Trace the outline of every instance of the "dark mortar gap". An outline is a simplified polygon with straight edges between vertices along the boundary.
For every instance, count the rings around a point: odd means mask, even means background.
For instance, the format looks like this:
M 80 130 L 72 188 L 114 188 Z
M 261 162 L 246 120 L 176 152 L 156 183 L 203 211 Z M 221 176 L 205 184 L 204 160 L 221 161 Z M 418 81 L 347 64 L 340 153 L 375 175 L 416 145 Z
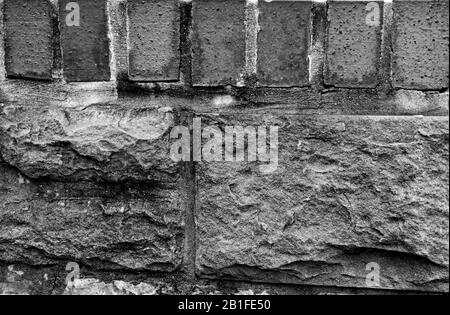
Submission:
M 63 78 L 59 76 L 62 74 L 63 69 L 63 65 L 61 39 L 59 15 L 58 8 L 52 7 L 52 27 L 53 31 L 52 38 L 53 60 L 52 66 L 53 74 L 54 79 L 58 79 L 63 81 Z
M 7 77 L 7 79 L 15 80 L 28 81 L 40 82 L 51 83 L 52 81 L 52 79 L 40 78 L 36 77 L 32 77 L 32 75 L 28 76 L 30 77 L 25 77 L 14 75 L 8 74 Z
M 196 257 L 196 252 L 197 248 L 196 239 L 196 223 L 195 219 L 196 215 L 197 199 L 196 165 L 191 156 L 191 162 L 180 162 L 180 171 L 182 178 L 182 192 L 184 201 L 185 221 L 185 225 L 184 264 L 184 269 L 188 277 L 191 281 L 195 281 Z M 190 111 L 181 109 L 177 114 L 175 123 L 178 125 L 188 126 L 192 135 L 192 123 L 194 116 Z M 191 136 L 191 147 L 193 147 L 192 138 Z
M 261 282 L 253 282 L 234 280 L 218 280 L 209 279 L 209 281 L 213 281 L 218 283 L 218 288 L 225 290 L 231 290 L 235 291 L 242 288 L 243 285 L 258 286 L 266 286 L 275 291 L 279 291 L 275 294 L 300 295 L 313 295 L 332 294 L 336 294 L 340 295 L 344 294 L 351 295 L 424 295 L 442 295 L 445 293 L 433 292 L 429 292 L 409 290 L 398 290 L 370 289 L 349 287 L 329 286 L 312 285 L 271 283 Z
M 328 40 L 327 40 L 329 32 L 328 14 L 329 10 L 329 2 L 327 1 L 323 4 L 324 8 L 321 10 L 324 10 L 325 17 L 324 18 L 324 22 L 325 24 L 323 29 L 320 30 L 324 32 L 323 34 L 324 38 L 323 43 L 323 68 L 321 74 L 321 84 L 325 90 L 326 89 L 334 88 L 334 86 L 328 85 L 326 84 L 325 79 L 325 73 L 327 70 L 327 66 L 328 60 L 327 56 L 328 46 Z
M 332 294 L 353 294 L 364 295 L 368 294 L 377 295 L 398 295 L 403 294 L 438 295 L 442 295 L 447 293 L 427 290 L 415 290 L 375 288 L 370 288 L 347 286 L 308 284 L 296 283 L 292 283 L 292 278 L 296 276 L 290 273 L 286 270 L 278 270 L 280 271 L 262 269 L 257 267 L 253 267 L 241 265 L 236 265 L 219 271 L 202 266 L 204 273 L 198 275 L 198 280 L 222 281 L 222 282 L 239 284 L 244 283 L 251 283 L 254 285 L 267 285 L 273 287 L 282 287 L 291 288 L 297 290 L 301 289 L 307 291 L 302 294 L 313 294 L 314 290 L 318 294 L 329 291 Z M 284 281 L 278 281 L 274 279 L 284 279 Z M 241 275 L 246 275 L 245 279 Z
M 180 19 L 181 17 L 180 26 L 180 54 L 181 58 L 180 63 L 180 73 L 183 77 L 185 85 L 188 89 L 192 84 L 192 68 L 191 70 L 192 62 L 192 54 L 191 50 L 192 46 L 191 36 L 192 26 L 192 2 L 180 2 Z
M 447 87 L 440 89 L 426 89 L 408 88 L 401 88 L 397 87 L 396 89 L 395 87 L 395 91 L 405 90 L 410 91 L 416 92 L 433 93 L 441 94 L 449 92 L 449 88 Z

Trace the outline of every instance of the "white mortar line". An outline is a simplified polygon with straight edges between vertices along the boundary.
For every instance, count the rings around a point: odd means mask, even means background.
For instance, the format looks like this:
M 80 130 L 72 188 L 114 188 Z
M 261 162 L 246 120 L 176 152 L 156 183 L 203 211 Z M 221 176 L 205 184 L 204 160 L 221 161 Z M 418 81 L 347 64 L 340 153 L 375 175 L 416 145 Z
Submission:
M 244 78 L 247 77 L 256 75 L 257 71 L 257 38 L 259 30 L 258 19 L 259 14 L 258 5 L 258 0 L 246 0 L 245 13 L 245 67 L 244 72 L 239 81 L 238 86 L 245 86 Z
M 108 29 L 107 35 L 109 39 L 109 54 L 110 76 L 110 80 L 114 82 L 117 78 L 117 63 L 115 50 L 116 42 L 114 28 L 114 24 L 112 23 L 112 19 L 117 17 L 117 12 L 111 12 L 116 10 L 118 4 L 118 0 L 108 0 L 106 6 L 106 10 Z
M 54 54 L 54 49 L 58 49 L 60 54 L 60 59 L 58 60 L 58 64 L 53 64 L 55 60 L 55 56 L 53 55 L 52 68 L 52 79 L 55 81 L 61 82 L 65 82 L 64 75 L 63 56 L 63 52 L 61 40 L 61 36 L 60 38 L 56 40 L 59 42 L 59 47 L 56 48 L 52 46 L 52 54 L 53 52 Z M 58 22 L 56 27 L 60 30 L 60 25 L 61 21 L 59 1 L 57 0 L 49 0 L 50 4 L 52 5 L 56 15 Z M 52 36 L 52 45 L 55 39 L 53 37 L 55 34 L 53 29 Z

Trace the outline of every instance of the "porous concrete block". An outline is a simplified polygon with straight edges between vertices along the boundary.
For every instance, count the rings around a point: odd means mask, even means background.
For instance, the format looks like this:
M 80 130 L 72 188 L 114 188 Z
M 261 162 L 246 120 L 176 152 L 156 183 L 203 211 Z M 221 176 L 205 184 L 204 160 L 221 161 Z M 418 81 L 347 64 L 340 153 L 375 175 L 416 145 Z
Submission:
M 73 82 L 104 81 L 109 81 L 111 77 L 110 66 L 110 51 L 108 33 L 107 0 L 62 0 L 59 2 L 61 43 L 63 63 L 63 73 L 66 80 Z
M 12 77 L 51 80 L 52 76 L 53 56 L 53 21 L 52 23 L 53 9 L 51 3 L 46 0 L 4 0 L 4 7 L 5 48 L 5 64 L 7 76 Z
M 197 86 L 210 86 L 237 85 L 242 83 L 245 64 L 245 0 L 231 0 L 227 1 L 217 0 L 193 0 L 193 49 L 192 72 L 193 84 Z
M 325 84 L 338 87 L 351 88 L 374 88 L 379 82 L 379 72 L 381 51 L 383 12 L 383 1 L 377 1 L 372 2 L 362 1 L 352 1 L 332 0 L 329 2 L 328 17 L 328 24 L 325 71 L 324 76 Z
M 178 0 L 132 0 L 128 1 L 129 45 L 129 76 L 131 80 L 140 81 L 176 81 L 179 79 L 180 65 L 180 12 Z
M 395 0 L 393 4 L 394 16 L 393 57 L 393 83 L 396 88 L 439 90 L 448 88 L 449 82 L 449 1 L 440 0 L 436 1 L 419 0 L 413 1 Z
M 260 28 L 258 34 L 258 45 L 257 72 L 258 82 L 260 86 L 282 87 L 301 86 L 305 86 L 309 84 L 309 61 L 308 56 L 309 52 L 311 15 L 312 1 L 260 1 L 258 6 L 259 14 L 258 24 Z

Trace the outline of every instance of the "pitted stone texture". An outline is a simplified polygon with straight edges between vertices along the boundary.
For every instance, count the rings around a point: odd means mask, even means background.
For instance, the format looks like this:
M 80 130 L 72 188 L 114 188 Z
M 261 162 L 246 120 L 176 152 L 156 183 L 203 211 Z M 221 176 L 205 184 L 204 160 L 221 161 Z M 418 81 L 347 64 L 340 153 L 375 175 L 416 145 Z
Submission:
M 122 281 L 115 281 L 112 283 L 104 283 L 97 279 L 79 279 L 75 280 L 72 287 L 67 287 L 63 295 L 133 295 L 157 295 L 157 288 L 151 284 L 143 283 L 136 285 Z
M 260 173 L 259 163 L 200 163 L 197 171 L 199 208 L 197 216 L 198 241 L 197 262 L 198 273 L 203 277 L 233 279 L 282 283 L 355 287 L 366 288 L 367 264 L 374 262 L 380 266 L 380 288 L 400 290 L 448 291 L 449 173 L 448 167 L 449 149 L 448 118 L 383 117 L 270 115 L 259 116 L 242 114 L 203 115 L 203 125 L 232 126 L 279 126 L 279 165 L 275 172 L 267 174 Z
M 326 84 L 341 87 L 347 87 L 352 88 L 365 87 L 372 88 L 376 86 L 379 81 L 378 77 L 381 52 L 381 35 L 383 11 L 383 2 L 371 2 L 363 1 L 359 2 L 351 1 L 333 0 L 329 2 L 328 17 L 328 25 L 325 73 L 324 79 Z M 371 14 L 375 14 L 376 8 L 372 11 L 368 10 L 374 5 L 378 5 L 379 15 L 373 18 Z
M 193 84 L 197 86 L 209 86 L 236 85 L 240 84 L 243 79 L 242 75 L 245 67 L 245 0 L 231 0 L 227 1 L 219 0 L 193 0 L 193 53 L 192 68 Z
M 61 294 L 66 295 L 296 295 L 375 294 L 380 292 L 378 291 L 348 288 L 309 286 L 278 285 L 253 282 L 214 281 L 198 279 L 194 281 L 182 278 L 179 273 L 166 274 L 162 277 L 142 277 L 142 273 L 137 272 L 131 273 L 123 273 L 119 270 L 115 271 L 106 270 L 102 271 L 87 270 L 81 265 L 80 278 L 68 284 L 64 281 L 67 275 L 66 267 L 67 263 L 63 262 L 58 265 L 42 266 L 38 268 L 21 264 L 0 264 L 0 295 L 57 295 Z M 398 294 L 398 292 L 383 291 L 382 294 Z
M 125 182 L 114 184 L 108 183 L 80 181 L 76 183 L 29 179 L 5 163 L 0 162 L 0 248 L 0 261 L 10 263 L 21 263 L 26 265 L 39 266 L 54 264 L 64 261 L 76 261 L 84 265 L 104 269 L 129 269 L 168 272 L 176 270 L 182 262 L 183 234 L 183 212 L 181 206 L 180 194 L 176 183 L 157 184 L 151 182 L 147 183 Z
M 108 21 L 106 13 L 107 0 L 61 0 L 59 4 L 60 17 L 61 42 L 63 61 L 63 72 L 66 79 L 72 82 L 109 81 L 111 77 L 110 70 L 110 61 L 108 31 Z M 72 11 L 65 9 L 70 2 L 79 4 L 80 12 L 80 26 L 68 26 L 66 22 L 66 16 Z
M 180 14 L 178 0 L 151 0 L 149 1 L 137 0 L 128 1 L 129 37 L 130 44 L 129 59 L 129 75 L 132 80 L 139 81 L 175 81 L 179 79 L 180 59 Z
M 308 61 L 310 29 L 311 1 L 275 1 L 273 2 L 259 1 L 259 24 L 260 30 L 258 34 L 258 59 L 257 73 L 259 85 L 264 86 L 282 87 L 299 86 L 304 86 L 309 84 L 309 61 Z
M 175 115 L 170 108 L 154 108 L 107 105 L 93 105 L 81 110 L 50 107 L 5 107 L 0 113 L 0 150 L 6 162 L 16 167 L 26 175 L 33 178 L 48 177 L 64 181 L 95 180 L 116 182 L 126 180 L 172 182 L 177 175 L 178 165 L 170 159 L 170 143 L 169 134 L 175 120 Z
M 401 1 L 395 0 L 393 5 L 394 13 L 393 58 L 393 72 L 394 86 L 399 88 L 420 89 L 431 89 L 438 90 L 448 88 L 449 84 L 449 0 L 437 1 Z
M 4 5 L 5 48 L 5 65 L 8 77 L 18 77 L 49 80 L 52 78 L 53 50 L 52 46 L 53 36 L 52 7 L 49 1 L 45 0 L 5 0 Z

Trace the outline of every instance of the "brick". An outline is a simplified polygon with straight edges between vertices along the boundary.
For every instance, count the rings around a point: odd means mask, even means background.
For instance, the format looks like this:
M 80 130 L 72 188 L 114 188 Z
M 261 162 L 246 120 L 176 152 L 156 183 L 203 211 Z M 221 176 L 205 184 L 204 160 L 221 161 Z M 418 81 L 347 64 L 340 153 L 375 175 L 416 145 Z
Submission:
M 69 81 L 110 81 L 108 25 L 106 11 L 106 0 L 61 0 L 59 4 L 60 6 L 60 17 L 61 43 L 63 59 L 63 70 L 65 78 Z M 71 10 L 66 10 L 67 3 L 78 3 L 80 10 L 80 22 L 79 26 L 68 26 L 65 19 Z
M 129 55 L 129 75 L 130 79 L 138 81 L 175 81 L 179 79 L 180 59 L 180 14 L 178 0 L 133 0 L 128 1 L 129 39 L 130 46 Z
M 351 1 L 333 0 L 329 2 L 327 43 L 326 52 L 326 61 L 324 79 L 326 84 L 339 87 L 372 88 L 378 84 L 379 65 L 381 53 L 381 35 L 383 11 L 383 2 L 371 2 L 363 1 L 359 2 Z M 379 14 L 375 19 L 371 20 L 371 12 L 376 13 L 368 10 L 374 3 L 378 5 Z
M 400 88 L 423 89 L 443 89 L 448 88 L 449 84 L 449 1 L 423 1 L 394 1 L 393 5 L 394 13 L 393 58 L 393 83 L 395 87 Z
M 241 81 L 245 65 L 245 0 L 231 0 L 227 1 L 217 0 L 193 0 L 193 61 L 192 70 L 193 84 L 197 86 L 209 86 L 236 85 Z
M 294 284 L 366 288 L 367 264 L 374 262 L 380 266 L 380 289 L 437 291 L 448 292 L 448 226 L 449 134 L 448 117 L 432 117 L 419 119 L 415 117 L 325 116 L 269 114 L 256 115 L 249 110 L 238 113 L 214 113 L 201 115 L 203 126 L 215 126 L 221 130 L 226 126 L 278 126 L 278 166 L 269 173 L 260 171 L 265 162 L 199 162 L 196 172 L 198 181 L 197 242 L 197 274 L 204 278 Z
M 8 77 L 17 77 L 49 80 L 52 78 L 53 50 L 52 45 L 53 37 L 52 7 L 48 0 L 5 0 L 4 5 L 5 48 L 5 65 Z
M 311 1 L 275 1 L 271 2 L 259 1 L 259 22 L 260 30 L 258 34 L 258 58 L 257 73 L 259 85 L 264 86 L 284 87 L 295 86 L 306 86 L 309 82 L 309 66 L 308 55 L 310 32 Z

